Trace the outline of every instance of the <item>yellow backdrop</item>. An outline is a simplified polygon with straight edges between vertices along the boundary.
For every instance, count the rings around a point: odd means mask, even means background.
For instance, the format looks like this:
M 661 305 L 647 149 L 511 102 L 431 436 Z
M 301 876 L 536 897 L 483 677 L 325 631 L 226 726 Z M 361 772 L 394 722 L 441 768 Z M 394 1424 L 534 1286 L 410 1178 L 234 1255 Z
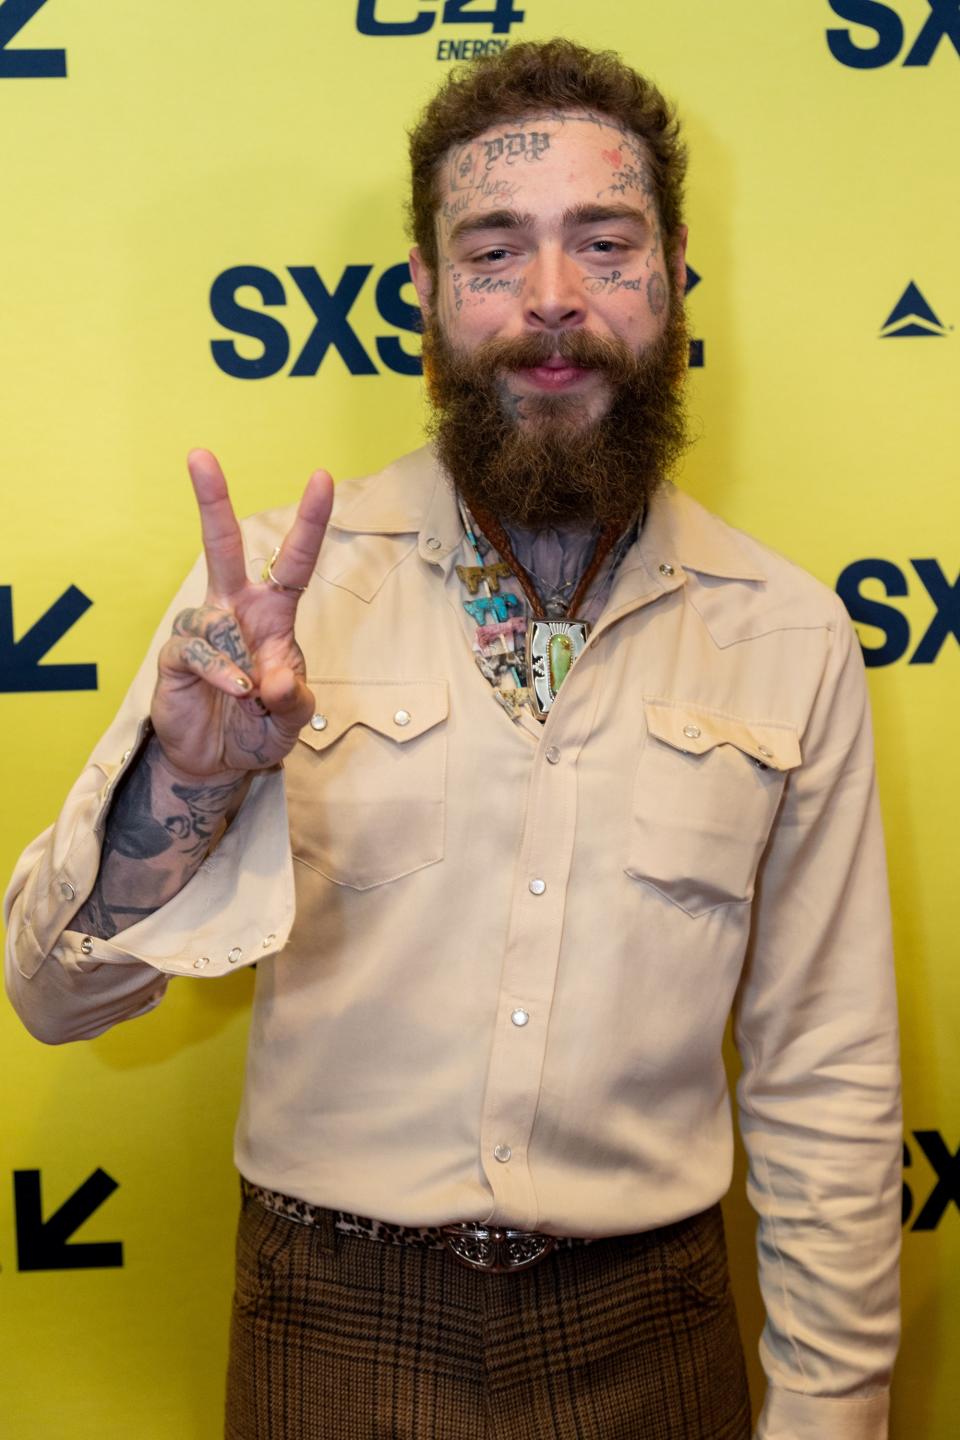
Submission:
M 954 0 L 726 0 L 609 0 L 375 0 L 172 0 L 148 7 L 119 0 L 7 0 L 0 4 L 0 134 L 3 138 L 0 447 L 4 489 L 0 632 L 4 872 L 27 840 L 48 823 L 127 684 L 157 618 L 199 542 L 183 457 L 196 444 L 219 453 L 242 512 L 291 501 L 314 466 L 358 474 L 419 443 L 423 404 L 403 266 L 404 127 L 456 54 L 557 33 L 618 50 L 680 99 L 690 141 L 691 313 L 704 364 L 691 374 L 691 407 L 700 440 L 680 480 L 694 495 L 842 590 L 868 650 L 896 919 L 906 1082 L 904 1341 L 895 1389 L 893 1435 L 952 1438 L 960 1402 L 958 1256 L 957 891 L 952 848 L 958 774 L 957 439 L 960 191 L 955 180 L 960 24 Z M 216 984 L 177 982 L 159 1011 L 86 1045 L 45 1050 L 3 1009 L 0 1210 L 0 1414 L 9 1440 L 161 1440 L 218 1435 L 237 1192 L 230 1156 L 252 977 L 248 971 Z M 728 1206 L 738 1300 L 750 1351 L 761 1323 L 741 1165 Z

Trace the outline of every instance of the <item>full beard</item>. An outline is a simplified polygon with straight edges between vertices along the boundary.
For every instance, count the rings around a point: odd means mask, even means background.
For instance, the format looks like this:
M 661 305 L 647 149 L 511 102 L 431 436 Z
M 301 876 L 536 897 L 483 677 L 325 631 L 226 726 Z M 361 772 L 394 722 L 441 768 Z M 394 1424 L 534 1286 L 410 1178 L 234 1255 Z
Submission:
M 525 528 L 580 524 L 625 525 L 645 508 L 688 444 L 682 394 L 688 360 L 688 338 L 683 304 L 672 297 L 665 333 L 637 356 L 621 339 L 601 337 L 579 330 L 487 342 L 468 355 L 453 348 L 439 324 L 430 318 L 425 325 L 423 352 L 432 410 L 428 428 L 439 458 L 468 505 Z M 572 364 L 601 371 L 612 393 L 605 414 L 591 420 L 576 392 L 524 396 L 518 404 L 509 387 L 510 371 L 540 365 L 558 354 Z

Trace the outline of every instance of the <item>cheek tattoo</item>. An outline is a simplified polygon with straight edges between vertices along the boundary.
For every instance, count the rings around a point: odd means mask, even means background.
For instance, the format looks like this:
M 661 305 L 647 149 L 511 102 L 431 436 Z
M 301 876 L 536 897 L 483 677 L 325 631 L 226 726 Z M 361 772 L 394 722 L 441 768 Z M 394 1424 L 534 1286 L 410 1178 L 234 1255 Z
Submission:
M 660 272 L 654 272 L 649 278 L 647 284 L 647 297 L 651 312 L 655 316 L 659 316 L 665 308 L 667 300 L 667 293 L 665 281 Z
M 644 287 L 641 279 L 624 277 L 621 271 L 615 270 L 608 276 L 591 276 L 585 277 L 584 284 L 587 292 L 591 294 L 614 293 L 620 290 L 639 291 Z
M 492 295 L 508 293 L 517 298 L 521 294 L 524 287 L 524 281 L 523 277 L 511 279 L 489 276 L 476 277 L 470 281 L 467 288 L 474 295 L 490 294 Z

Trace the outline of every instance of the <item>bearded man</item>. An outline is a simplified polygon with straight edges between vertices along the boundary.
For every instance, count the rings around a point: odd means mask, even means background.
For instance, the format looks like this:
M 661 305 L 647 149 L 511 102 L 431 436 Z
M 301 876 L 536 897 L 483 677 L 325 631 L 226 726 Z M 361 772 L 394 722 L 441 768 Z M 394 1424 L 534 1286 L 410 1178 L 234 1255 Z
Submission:
M 862 661 L 847 617 L 832 592 L 675 490 L 667 476 L 684 443 L 684 155 L 674 115 L 655 87 L 613 57 L 557 41 L 516 47 L 450 76 L 412 133 L 412 272 L 423 310 L 433 445 L 331 495 L 329 476 L 314 474 L 295 517 L 272 511 L 237 527 L 219 466 L 206 451 L 190 456 L 207 557 L 176 600 L 132 692 L 52 831 L 28 848 L 10 891 L 9 991 L 29 1028 L 51 1042 L 90 1036 L 157 1005 L 172 975 L 209 978 L 258 962 L 247 1076 L 235 1150 L 243 1188 L 227 1405 L 228 1440 L 651 1438 L 729 1440 L 750 1435 L 750 1410 L 717 1204 L 731 1181 L 732 1134 L 721 1041 L 731 1007 L 743 1068 L 739 1097 L 768 1319 L 760 1350 L 770 1383 L 756 1433 L 768 1440 L 873 1440 L 886 1434 L 887 1389 L 896 1343 L 900 1176 L 896 1032 L 884 866 Z

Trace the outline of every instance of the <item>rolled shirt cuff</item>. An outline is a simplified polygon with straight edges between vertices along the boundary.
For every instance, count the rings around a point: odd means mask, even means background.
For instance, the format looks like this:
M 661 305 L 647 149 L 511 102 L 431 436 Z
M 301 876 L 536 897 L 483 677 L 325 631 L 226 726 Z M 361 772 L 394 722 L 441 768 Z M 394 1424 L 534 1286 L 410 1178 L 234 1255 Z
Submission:
M 772 1386 L 768 1391 L 753 1440 L 887 1440 L 890 1394 L 888 1388 L 866 1397 L 828 1397 L 806 1394 Z

